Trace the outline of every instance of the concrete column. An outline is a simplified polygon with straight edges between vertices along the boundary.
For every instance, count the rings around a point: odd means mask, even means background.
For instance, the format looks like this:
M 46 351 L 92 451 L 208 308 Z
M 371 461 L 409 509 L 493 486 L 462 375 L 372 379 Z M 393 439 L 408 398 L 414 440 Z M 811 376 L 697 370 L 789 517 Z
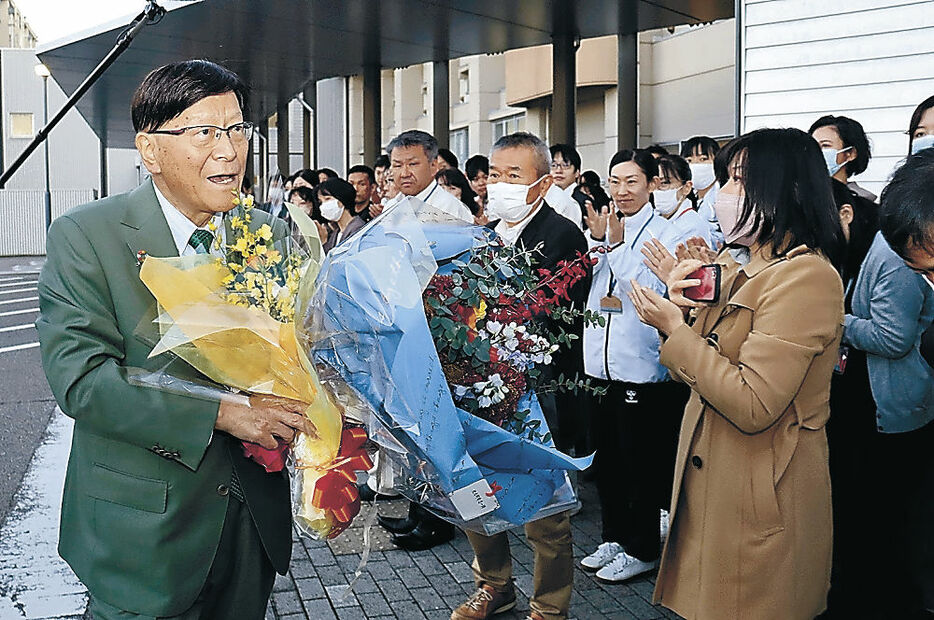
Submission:
M 364 64 L 362 75 L 363 79 L 363 152 L 364 161 L 366 165 L 372 166 L 381 151 L 381 70 L 379 64 Z
M 553 52 L 553 91 L 549 143 L 554 144 L 559 143 L 576 144 L 576 50 L 578 45 L 575 12 L 575 3 L 565 2 L 554 3 L 552 44 Z
M 269 145 L 268 146 L 269 125 L 268 118 L 262 118 L 257 125 L 257 131 L 260 141 L 258 178 L 254 188 L 254 193 L 258 202 L 262 202 L 266 200 L 266 191 L 268 179 Z
M 288 101 L 278 103 L 277 109 L 277 166 L 280 173 L 284 177 L 291 173 L 290 169 L 289 152 L 289 116 Z
M 316 140 L 313 140 L 313 125 L 314 119 L 312 110 L 316 104 L 317 95 L 316 82 L 312 81 L 307 84 L 303 90 L 303 97 L 304 101 L 303 110 L 303 168 L 311 168 L 317 160 L 316 151 Z
M 637 3 L 620 3 L 620 17 L 618 43 L 618 82 L 617 103 L 618 149 L 632 149 L 638 146 L 637 124 L 638 120 L 638 26 Z
M 432 106 L 433 134 L 437 140 L 440 147 L 448 148 L 450 135 L 450 88 L 449 61 L 445 59 L 432 62 Z
M 341 175 L 346 168 L 347 157 L 346 153 L 348 126 L 346 80 L 343 76 L 319 81 L 317 85 L 315 111 L 315 131 L 316 153 L 315 164 L 316 168 L 327 167 L 333 168 Z
M 99 155 L 100 159 L 100 193 L 99 198 L 103 198 L 109 195 L 108 159 L 106 133 L 106 129 L 104 129 L 105 134 L 100 140 L 100 151 Z

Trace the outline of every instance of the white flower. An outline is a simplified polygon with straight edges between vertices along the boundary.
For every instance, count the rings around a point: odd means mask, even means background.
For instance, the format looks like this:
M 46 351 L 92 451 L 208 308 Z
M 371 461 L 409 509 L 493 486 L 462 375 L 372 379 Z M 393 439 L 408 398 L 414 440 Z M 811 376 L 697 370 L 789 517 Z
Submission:
M 485 330 L 489 333 L 493 335 L 497 335 L 503 329 L 503 325 L 499 322 L 495 321 L 488 321 L 485 325 Z
M 490 406 L 493 402 L 489 397 L 485 396 L 480 396 L 478 400 L 481 408 L 485 408 Z

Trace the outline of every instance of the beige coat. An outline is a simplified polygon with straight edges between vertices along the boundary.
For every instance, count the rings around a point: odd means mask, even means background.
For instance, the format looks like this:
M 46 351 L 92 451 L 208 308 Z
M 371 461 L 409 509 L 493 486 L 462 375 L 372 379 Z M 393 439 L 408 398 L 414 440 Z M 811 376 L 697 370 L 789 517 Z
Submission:
M 676 328 L 661 348 L 661 361 L 676 377 L 694 388 L 682 422 L 673 489 L 670 534 L 664 549 L 655 592 L 655 600 L 689 619 L 811 619 L 823 610 L 829 586 L 832 533 L 828 451 L 824 427 L 828 419 L 830 382 L 843 330 L 843 290 L 839 276 L 827 260 L 801 246 L 781 260 L 755 253 L 743 269 L 724 251 L 718 260 L 724 266 L 720 303 L 698 311 L 693 325 Z

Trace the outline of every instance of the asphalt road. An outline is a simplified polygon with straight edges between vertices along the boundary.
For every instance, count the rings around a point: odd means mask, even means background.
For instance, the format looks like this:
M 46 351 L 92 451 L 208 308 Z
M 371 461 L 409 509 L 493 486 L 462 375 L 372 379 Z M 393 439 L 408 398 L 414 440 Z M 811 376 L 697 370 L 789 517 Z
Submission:
M 36 284 L 43 259 L 34 257 L 0 258 L 0 525 L 4 522 L 11 507 L 11 500 L 22 479 L 36 448 L 45 434 L 55 404 L 41 367 L 37 334 L 34 325 L 38 312 Z

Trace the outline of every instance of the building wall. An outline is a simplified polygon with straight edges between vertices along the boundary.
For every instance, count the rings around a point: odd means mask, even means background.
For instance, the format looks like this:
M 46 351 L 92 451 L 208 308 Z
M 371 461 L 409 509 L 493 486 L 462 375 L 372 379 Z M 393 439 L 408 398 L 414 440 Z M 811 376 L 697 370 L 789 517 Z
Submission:
M 37 38 L 21 12 L 12 0 L 0 0 L 0 48 L 36 48 Z
M 801 0 L 763 1 L 745 0 L 743 7 L 743 93 L 741 114 L 744 132 L 763 127 L 796 127 L 806 130 L 814 120 L 825 114 L 846 115 L 860 122 L 869 136 L 874 152 L 868 170 L 854 179 L 869 190 L 878 194 L 897 165 L 907 154 L 908 140 L 905 134 L 913 109 L 925 98 L 934 94 L 934 4 L 930 1 L 888 0 Z
M 673 35 L 664 30 L 643 34 L 640 43 L 640 146 L 656 143 L 675 145 L 687 138 L 700 134 L 723 138 L 733 136 L 735 123 L 735 20 L 729 19 L 702 27 L 678 28 Z
M 43 80 L 34 72 L 38 61 L 33 49 L 2 49 L 0 53 L 0 106 L 2 110 L 2 126 L 3 145 L 2 164 L 4 170 L 13 162 L 32 140 L 35 134 L 44 124 L 43 93 Z M 51 133 L 47 141 L 50 158 L 50 181 L 52 189 L 100 189 L 100 165 L 99 140 L 78 111 L 72 109 Z M 40 146 L 6 184 L 8 189 L 45 189 L 44 146 Z M 65 103 L 66 97 L 53 78 L 49 78 L 49 116 L 54 115 Z M 25 137 L 13 137 L 13 119 L 15 114 L 31 114 L 33 131 Z M 135 177 L 135 165 L 131 164 L 123 172 Z

